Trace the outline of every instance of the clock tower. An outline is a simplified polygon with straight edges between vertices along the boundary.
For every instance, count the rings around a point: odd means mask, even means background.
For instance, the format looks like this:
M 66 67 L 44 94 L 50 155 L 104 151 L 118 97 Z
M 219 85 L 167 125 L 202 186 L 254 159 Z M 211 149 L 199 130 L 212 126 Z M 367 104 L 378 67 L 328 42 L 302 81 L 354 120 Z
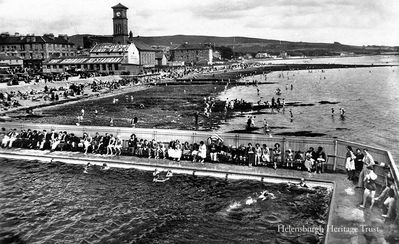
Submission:
M 128 28 L 127 9 L 129 9 L 120 3 L 112 7 L 113 11 L 113 41 L 114 43 L 125 44 L 127 43 L 129 33 L 128 32 Z

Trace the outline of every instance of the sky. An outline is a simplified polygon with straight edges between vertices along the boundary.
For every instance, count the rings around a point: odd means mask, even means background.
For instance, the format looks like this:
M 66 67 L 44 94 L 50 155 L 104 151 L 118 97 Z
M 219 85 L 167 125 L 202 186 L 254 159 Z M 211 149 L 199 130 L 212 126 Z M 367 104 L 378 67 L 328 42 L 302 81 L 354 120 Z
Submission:
M 178 34 L 224 36 L 241 36 L 280 40 L 311 42 L 322 42 L 331 43 L 336 41 L 344 44 L 361 45 L 392 45 L 399 46 L 399 0 L 33 0 L 0 0 L 0 32 L 4 32 L 25 34 L 32 33 L 37 35 L 48 33 L 73 35 L 78 34 L 112 35 L 112 7 L 120 2 L 128 8 L 129 30 L 133 31 L 134 35 L 147 36 L 174 35 Z

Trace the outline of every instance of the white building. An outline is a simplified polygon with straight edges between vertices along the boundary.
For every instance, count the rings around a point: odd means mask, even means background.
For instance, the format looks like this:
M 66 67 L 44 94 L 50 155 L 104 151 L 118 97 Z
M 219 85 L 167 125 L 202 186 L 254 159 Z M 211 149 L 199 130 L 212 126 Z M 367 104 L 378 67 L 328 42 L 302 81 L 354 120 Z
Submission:
M 267 53 L 257 53 L 255 56 L 255 58 L 261 59 L 262 58 L 271 58 L 271 56 Z
M 56 72 L 64 72 L 72 69 L 76 69 L 88 71 L 95 71 L 105 73 L 110 73 L 119 74 L 123 72 L 129 72 L 132 74 L 138 74 L 142 68 L 154 67 L 156 63 L 155 56 L 155 51 L 145 44 L 133 42 L 129 44 L 122 44 L 104 43 L 95 45 L 89 52 L 89 57 L 59 58 L 51 59 L 44 63 L 43 71 L 47 73 Z

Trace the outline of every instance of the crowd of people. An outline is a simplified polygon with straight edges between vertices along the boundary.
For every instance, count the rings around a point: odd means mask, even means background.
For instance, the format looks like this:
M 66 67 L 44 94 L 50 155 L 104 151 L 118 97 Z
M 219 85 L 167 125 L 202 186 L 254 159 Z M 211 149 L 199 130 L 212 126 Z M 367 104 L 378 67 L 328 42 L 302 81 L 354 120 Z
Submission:
M 86 154 L 91 153 L 107 155 L 124 155 L 162 159 L 166 158 L 178 161 L 183 160 L 188 160 L 203 163 L 207 161 L 214 163 L 219 162 L 250 166 L 269 166 L 275 169 L 280 168 L 291 168 L 299 170 L 305 170 L 309 172 L 323 173 L 325 163 L 327 159 L 326 154 L 321 146 L 315 151 L 312 146 L 306 152 L 287 150 L 283 152 L 279 143 L 274 144 L 274 148 L 270 148 L 265 144 L 252 144 L 236 146 L 225 145 L 220 137 L 214 135 L 205 140 L 198 143 L 181 142 L 178 140 L 174 140 L 167 143 L 153 140 L 139 139 L 133 133 L 128 140 L 122 140 L 120 136 L 106 133 L 103 135 L 96 133 L 93 137 L 86 133 L 80 136 L 64 131 L 55 132 L 55 130 L 47 131 L 30 130 L 30 129 L 18 131 L 14 129 L 7 132 L 3 127 L 1 135 L 1 146 L 10 148 L 14 147 L 31 149 L 71 151 L 79 151 Z
M 389 173 L 386 178 L 386 184 L 383 189 L 381 193 L 378 197 L 375 196 L 377 189 L 377 185 L 376 183 L 378 176 L 374 171 L 375 165 L 377 165 L 373 157 L 369 152 L 367 148 L 361 149 L 357 148 L 355 152 L 351 146 L 348 146 L 345 161 L 345 167 L 347 171 L 348 176 L 348 180 L 353 181 L 357 188 L 363 189 L 362 203 L 359 207 L 363 209 L 370 200 L 369 208 L 372 209 L 376 203 L 381 205 L 383 209 L 383 217 L 386 218 L 393 215 L 392 214 L 394 207 L 394 199 L 395 197 L 394 182 L 392 177 Z M 385 166 L 384 163 L 380 163 L 380 166 Z
M 12 91 L 10 92 L 0 92 L 0 111 L 2 110 L 6 110 L 10 108 L 13 108 L 21 106 L 20 102 L 18 100 L 18 96 L 20 92 L 18 93 Z
M 85 91 L 90 90 L 91 92 L 110 91 L 121 89 L 121 87 L 126 86 L 132 83 L 132 81 L 128 79 L 122 79 L 118 80 L 114 79 L 106 80 L 99 80 L 95 79 L 91 82 L 83 83 L 68 82 L 61 86 L 53 86 L 50 84 L 46 84 L 44 87 L 40 88 L 23 89 L 16 91 L 8 91 L 0 92 L 0 110 L 8 110 L 11 108 L 20 107 L 23 100 L 24 101 L 31 101 L 35 102 L 46 101 L 57 101 L 63 99 L 68 99 L 83 95 L 85 94 Z

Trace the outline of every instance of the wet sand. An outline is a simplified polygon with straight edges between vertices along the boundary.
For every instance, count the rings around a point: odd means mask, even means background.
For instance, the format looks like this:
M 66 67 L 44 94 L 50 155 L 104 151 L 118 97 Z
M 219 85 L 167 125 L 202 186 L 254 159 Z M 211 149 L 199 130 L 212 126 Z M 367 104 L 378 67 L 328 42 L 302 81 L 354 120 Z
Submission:
M 38 123 L 75 124 L 81 109 L 85 109 L 85 116 L 81 125 L 109 125 L 110 118 L 114 118 L 114 126 L 131 126 L 131 120 L 136 116 L 139 120 L 137 127 L 144 128 L 154 128 L 195 129 L 194 115 L 197 111 L 203 114 L 204 104 L 204 97 L 215 97 L 226 87 L 223 85 L 211 85 L 182 85 L 156 86 L 143 90 L 129 92 L 109 97 L 80 101 L 73 104 L 67 104 L 54 106 L 41 109 L 43 115 L 34 117 L 24 116 L 13 117 L 14 121 L 22 121 Z M 199 130 L 209 130 L 216 129 L 221 122 L 224 121 L 223 102 L 217 101 L 209 118 L 200 114 L 199 119 Z M 93 114 L 95 110 L 99 111 L 97 115 Z M 113 103 L 115 97 L 117 102 Z M 133 95 L 133 101 L 130 99 Z M 142 104 L 144 108 L 139 107 Z

